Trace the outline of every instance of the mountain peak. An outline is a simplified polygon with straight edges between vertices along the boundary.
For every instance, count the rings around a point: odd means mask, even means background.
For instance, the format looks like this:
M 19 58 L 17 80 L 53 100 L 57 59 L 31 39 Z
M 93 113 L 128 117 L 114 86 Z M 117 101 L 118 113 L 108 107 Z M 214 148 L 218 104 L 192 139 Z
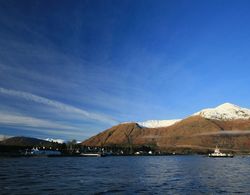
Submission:
M 198 115 L 203 117 L 205 118 L 219 120 L 227 120 L 246 119 L 250 119 L 250 110 L 245 108 L 242 108 L 236 105 L 229 103 L 225 103 L 213 108 L 204 109 L 194 114 L 194 115 Z
M 224 103 L 216 107 L 218 109 L 239 109 L 242 108 L 238 106 L 231 103 L 227 103 L 229 102 L 225 103 Z
M 245 120 L 250 119 L 250 109 L 244 108 L 241 107 L 231 103 L 226 102 L 214 108 L 207 108 L 193 114 L 192 116 L 200 116 L 204 118 L 218 120 L 225 120 L 223 121 L 230 120 L 234 120 L 241 119 Z M 178 122 L 182 120 L 183 119 L 175 119 L 171 120 L 151 120 L 140 122 L 136 122 L 139 126 L 149 128 L 155 128 L 166 127 L 171 126 Z M 129 123 L 131 122 L 125 122 L 126 123 L 124 124 Z

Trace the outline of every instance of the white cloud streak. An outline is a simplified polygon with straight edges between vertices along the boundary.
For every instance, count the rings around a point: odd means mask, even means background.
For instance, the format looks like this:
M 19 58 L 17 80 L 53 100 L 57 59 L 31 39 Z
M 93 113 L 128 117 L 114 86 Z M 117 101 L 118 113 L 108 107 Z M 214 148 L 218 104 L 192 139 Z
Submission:
M 46 133 L 57 135 L 73 135 L 82 136 L 83 134 L 78 128 L 58 123 L 53 121 L 40 119 L 32 117 L 20 115 L 16 115 L 7 113 L 0 113 L 0 124 L 1 126 L 12 127 L 28 131 L 32 131 Z
M 33 117 L 25 116 L 20 116 L 11 114 L 1 113 L 0 114 L 0 124 L 6 125 L 9 126 L 22 126 L 26 127 L 43 128 L 55 129 L 70 130 L 75 130 L 78 128 L 65 125 L 59 124 L 55 122 L 47 120 L 39 119 Z
M 24 99 L 30 101 L 46 105 L 60 110 L 68 113 L 71 113 L 79 115 L 85 118 L 94 120 L 105 123 L 111 124 L 113 125 L 118 123 L 117 121 L 105 115 L 98 114 L 89 112 L 82 109 L 77 108 L 73 106 L 69 105 L 53 100 L 36 95 L 29 93 L 21 91 L 11 90 L 12 89 L 7 89 L 0 87 L 0 93 L 3 94 L 15 97 Z

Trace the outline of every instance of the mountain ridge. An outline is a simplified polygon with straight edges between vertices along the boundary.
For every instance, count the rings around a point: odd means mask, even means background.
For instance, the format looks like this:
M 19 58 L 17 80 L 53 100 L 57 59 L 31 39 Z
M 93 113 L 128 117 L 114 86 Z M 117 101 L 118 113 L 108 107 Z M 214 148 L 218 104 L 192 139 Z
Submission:
M 166 151 L 179 149 L 188 146 L 191 150 L 195 150 L 198 148 L 212 148 L 218 145 L 226 149 L 235 150 L 250 151 L 250 119 L 247 117 L 242 118 L 241 115 L 238 117 L 231 117 L 229 121 L 227 117 L 222 118 L 220 117 L 215 118 L 213 117 L 205 117 L 199 112 L 169 126 L 165 127 L 150 128 L 141 126 L 137 123 L 126 123 L 117 125 L 110 128 L 82 142 L 82 145 L 87 146 L 110 146 L 114 145 L 118 146 L 127 147 L 130 145 L 137 146 L 150 145 L 160 150 Z M 229 115 L 238 110 L 243 110 L 241 108 L 231 104 L 224 104 L 208 111 L 213 113 L 215 108 L 217 116 L 220 112 L 224 117 L 225 107 L 230 109 Z M 248 109 L 244 110 L 248 112 Z
M 250 119 L 250 109 L 244 108 L 241 107 L 228 102 L 220 105 L 214 108 L 206 108 L 199 111 L 189 116 L 196 116 L 198 115 L 208 119 L 223 120 L 227 120 L 246 119 Z M 153 128 L 164 127 L 170 126 L 184 119 L 169 119 L 167 120 L 150 120 L 139 122 L 134 122 L 136 123 L 143 127 Z M 128 123 L 132 123 L 130 122 L 125 122 Z

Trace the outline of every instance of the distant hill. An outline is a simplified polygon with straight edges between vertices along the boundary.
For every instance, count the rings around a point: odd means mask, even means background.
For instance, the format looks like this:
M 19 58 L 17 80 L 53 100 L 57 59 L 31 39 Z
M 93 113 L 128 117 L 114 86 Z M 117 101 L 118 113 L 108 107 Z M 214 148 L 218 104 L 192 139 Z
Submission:
M 34 147 L 39 147 L 43 146 L 46 147 L 50 147 L 58 145 L 58 143 L 54 143 L 49 141 L 47 141 L 40 139 L 28 137 L 16 136 L 18 137 L 13 137 L 6 139 L 2 141 L 0 141 L 0 145 L 11 146 Z
M 175 151 L 179 152 L 188 151 L 198 151 L 205 152 L 213 149 L 217 145 L 221 148 L 227 150 L 232 150 L 236 152 L 250 152 L 250 110 L 227 103 L 212 109 L 205 109 L 185 119 L 176 122 L 169 126 L 163 127 L 149 128 L 141 126 L 137 123 L 126 123 L 117 125 L 82 142 L 82 145 L 87 146 L 132 146 L 153 146 L 159 150 L 166 151 Z

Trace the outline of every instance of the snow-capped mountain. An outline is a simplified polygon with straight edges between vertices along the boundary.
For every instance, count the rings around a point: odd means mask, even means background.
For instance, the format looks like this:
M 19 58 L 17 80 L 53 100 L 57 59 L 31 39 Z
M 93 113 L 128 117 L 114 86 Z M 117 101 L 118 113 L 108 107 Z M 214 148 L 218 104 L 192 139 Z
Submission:
M 218 120 L 224 120 L 222 121 L 229 120 L 246 119 L 250 119 L 250 109 L 240 107 L 236 105 L 229 103 L 224 103 L 214 108 L 210 108 L 204 109 L 191 115 L 192 116 L 200 116 L 204 118 Z M 151 120 L 140 122 L 135 122 L 142 127 L 152 128 L 167 127 L 173 125 L 178 122 L 182 120 L 183 119 L 175 119 L 171 120 Z M 125 122 L 128 123 L 130 122 Z
M 159 149 L 168 153 L 186 153 L 188 147 L 188 151 L 206 153 L 217 145 L 224 149 L 232 150 L 236 152 L 247 151 L 248 154 L 250 150 L 248 142 L 250 139 L 249 129 L 250 125 L 250 110 L 229 103 L 225 103 L 217 107 L 205 109 L 192 115 L 187 117 L 179 122 L 179 120 L 159 120 L 161 121 L 154 120 L 143 122 L 129 122 L 117 125 L 110 128 L 82 142 L 83 146 L 101 147 L 105 146 L 116 145 L 128 147 L 126 146 L 130 143 L 132 137 L 132 144 L 139 146 L 152 145 Z M 146 127 L 155 128 L 154 130 L 145 128 Z M 156 128 L 157 127 L 168 127 L 166 128 Z M 243 120 L 236 120 L 238 119 L 245 119 Z M 210 119 L 212 120 L 207 120 L 206 118 Z
M 171 120 L 150 120 L 142 122 L 138 122 L 136 123 L 143 127 L 151 128 L 155 128 L 164 127 L 170 126 L 176 123 L 177 122 L 178 122 L 182 119 L 175 119 Z
M 65 143 L 65 141 L 61 139 L 57 139 L 47 138 L 45 140 L 50 142 L 54 142 L 62 144 L 63 143 Z
M 208 119 L 223 120 L 227 120 L 246 119 L 250 119 L 250 110 L 246 108 L 242 108 L 236 105 L 230 103 L 226 103 L 214 108 L 210 108 L 204 109 L 192 115 L 194 116 L 198 115 Z

